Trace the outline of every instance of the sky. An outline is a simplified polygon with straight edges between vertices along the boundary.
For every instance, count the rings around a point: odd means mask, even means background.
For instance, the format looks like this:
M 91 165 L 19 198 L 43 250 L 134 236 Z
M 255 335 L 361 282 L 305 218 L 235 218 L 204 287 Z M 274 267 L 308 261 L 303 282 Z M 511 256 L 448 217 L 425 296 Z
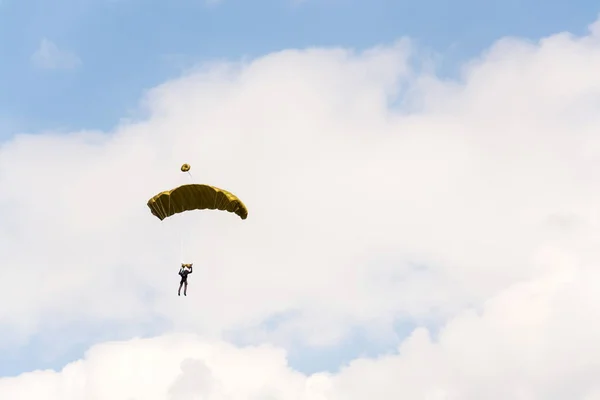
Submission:
M 45 130 L 109 129 L 122 119 L 135 117 L 139 98 L 146 90 L 179 75 L 200 62 L 252 58 L 284 49 L 317 46 L 338 46 L 361 49 L 392 42 L 403 35 L 419 42 L 421 52 L 437 54 L 439 72 L 453 77 L 463 61 L 478 54 L 501 36 L 516 36 L 533 39 L 567 30 L 581 35 L 600 10 L 596 2 L 589 0 L 511 0 L 492 3 L 473 0 L 427 0 L 416 2 L 381 0 L 266 0 L 249 2 L 244 0 L 174 0 L 168 1 L 148 0 L 2 0 L 0 7 L 0 58 L 0 74 L 12 77 L 0 81 L 0 126 L 9 131 L 25 132 Z
M 492 8 L 473 2 L 423 2 L 416 5 L 378 1 L 220 2 L 57 1 L 53 3 L 3 0 L 0 4 L 0 60 L 0 115 L 0 399 L 278 400 L 448 399 L 600 400 L 599 218 L 600 130 L 600 7 L 589 2 L 504 2 Z M 247 221 L 226 212 L 188 212 L 160 222 L 145 205 L 151 195 L 189 181 L 178 169 L 184 161 L 192 166 L 192 180 L 232 190 L 250 209 Z M 177 296 L 178 265 L 182 260 L 195 262 L 187 297 Z

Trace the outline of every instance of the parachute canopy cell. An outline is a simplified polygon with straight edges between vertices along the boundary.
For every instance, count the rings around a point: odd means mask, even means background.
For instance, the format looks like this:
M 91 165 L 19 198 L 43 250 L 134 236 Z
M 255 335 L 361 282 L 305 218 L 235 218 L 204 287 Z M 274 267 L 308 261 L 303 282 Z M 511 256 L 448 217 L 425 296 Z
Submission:
M 189 184 L 183 185 L 169 191 L 162 192 L 151 198 L 147 204 L 153 214 L 161 220 L 161 221 L 170 216 L 187 211 L 208 209 L 215 210 L 222 210 L 237 214 L 244 221 L 248 215 L 248 210 L 241 200 L 228 191 L 207 185 L 199 184 Z

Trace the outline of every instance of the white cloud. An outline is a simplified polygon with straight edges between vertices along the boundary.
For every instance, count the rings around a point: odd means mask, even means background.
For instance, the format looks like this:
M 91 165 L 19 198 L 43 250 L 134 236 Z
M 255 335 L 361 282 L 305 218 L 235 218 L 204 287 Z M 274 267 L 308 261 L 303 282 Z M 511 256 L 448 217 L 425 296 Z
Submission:
M 598 383 L 600 349 L 596 344 L 600 330 L 598 324 L 590 324 L 590 315 L 598 315 L 599 305 L 588 296 L 595 296 L 599 272 L 575 273 L 567 262 L 562 271 L 549 274 L 545 277 L 514 285 L 488 301 L 479 313 L 467 311 L 459 315 L 444 328 L 435 341 L 424 328 L 415 331 L 399 348 L 397 353 L 374 359 L 357 359 L 336 374 L 317 373 L 307 376 L 291 369 L 287 364 L 284 351 L 271 346 L 240 348 L 218 341 L 209 341 L 190 335 L 170 335 L 158 338 L 97 345 L 87 352 L 85 359 L 69 364 L 61 372 L 39 371 L 0 380 L 0 397 L 5 398 L 33 399 L 42 396 L 49 400 L 85 399 L 168 400 L 206 399 L 215 400 L 269 399 L 276 400 L 360 400 L 371 397 L 386 400 L 402 398 L 421 399 L 501 400 L 508 399 L 597 399 L 599 388 Z
M 375 337 L 389 337 L 394 319 L 433 320 L 446 324 L 437 342 L 418 330 L 397 355 L 374 361 L 360 360 L 337 376 L 323 378 L 333 391 L 321 399 L 407 398 L 440 399 L 593 399 L 600 355 L 596 341 L 600 332 L 598 283 L 598 205 L 600 201 L 600 114 L 600 41 L 596 30 L 581 39 L 561 33 L 534 44 L 513 39 L 501 41 L 465 70 L 462 82 L 448 82 L 407 68 L 410 45 L 406 41 L 357 54 L 338 49 L 279 52 L 245 65 L 213 65 L 154 89 L 145 100 L 150 119 L 119 126 L 109 134 L 88 132 L 18 136 L 0 149 L 0 229 L 0 321 L 16 342 L 49 327 L 77 322 L 117 322 L 130 327 L 161 318 L 175 331 L 190 330 L 209 338 L 235 331 L 251 340 L 286 345 L 294 339 L 311 344 L 337 343 L 354 326 L 367 327 Z M 179 388 L 170 390 L 184 357 L 201 358 L 204 382 L 213 399 L 230 398 L 319 399 L 305 394 L 306 385 L 318 384 L 286 368 L 280 357 L 264 355 L 209 356 L 222 367 L 214 367 L 194 351 L 216 354 L 226 345 L 174 344 L 166 338 L 120 346 L 143 346 L 145 357 L 127 359 L 140 365 L 119 370 L 127 353 L 99 346 L 85 362 L 69 367 L 79 379 L 41 373 L 0 382 L 0 398 L 27 398 L 28 393 L 9 390 L 49 390 L 30 382 L 47 380 L 62 398 L 83 398 L 92 392 L 99 398 L 186 398 Z M 190 162 L 195 179 L 234 191 L 250 208 L 248 221 L 214 212 L 194 213 L 162 223 L 150 216 L 145 204 L 150 195 L 179 183 L 178 166 Z M 189 249 L 196 267 L 187 299 L 176 297 L 180 231 L 187 220 Z M 271 331 L 261 328 L 263 321 L 281 312 L 290 316 Z M 396 110 L 387 106 L 401 88 L 406 97 Z M 68 394 L 61 378 L 82 385 Z M 23 282 L 23 269 L 32 278 Z
M 82 63 L 80 58 L 74 53 L 61 49 L 53 42 L 43 37 L 38 48 L 31 57 L 32 61 L 37 67 L 47 69 L 73 69 L 79 67 Z

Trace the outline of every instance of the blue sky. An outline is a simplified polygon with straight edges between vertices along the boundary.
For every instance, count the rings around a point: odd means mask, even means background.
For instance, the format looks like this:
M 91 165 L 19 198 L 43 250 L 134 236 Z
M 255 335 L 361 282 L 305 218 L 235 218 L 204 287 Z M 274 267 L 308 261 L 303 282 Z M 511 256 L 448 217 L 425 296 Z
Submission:
M 3 0 L 0 5 L 0 113 L 0 132 L 5 137 L 17 132 L 56 129 L 110 129 L 116 122 L 134 112 L 143 91 L 176 75 L 194 63 L 209 59 L 252 57 L 290 47 L 321 46 L 345 46 L 360 48 L 388 42 L 407 34 L 424 46 L 444 55 L 443 72 L 452 74 L 457 63 L 476 54 L 499 37 L 513 35 L 535 38 L 564 30 L 580 33 L 595 19 L 600 7 L 592 0 L 509 0 L 495 3 L 472 0 L 426 0 L 415 2 L 380 0 L 306 0 L 298 3 L 291 0 L 225 0 L 211 6 L 199 0 L 146 1 L 136 0 L 58 0 L 50 2 L 43 0 Z M 74 68 L 48 69 L 36 67 L 32 62 L 32 56 L 44 38 L 57 46 L 59 50 L 72 53 L 81 61 Z
M 183 0 L 157 1 L 125 0 L 0 0 L 0 138 L 6 138 L 16 133 L 60 129 L 109 129 L 134 110 L 144 91 L 178 74 L 195 63 L 212 59 L 252 57 L 287 48 L 313 46 L 346 46 L 360 49 L 382 43 L 388 43 L 402 36 L 409 36 L 419 44 L 445 55 L 443 72 L 451 75 L 460 62 L 477 54 L 497 39 L 506 35 L 536 38 L 565 30 L 581 34 L 587 25 L 595 20 L 600 8 L 597 2 L 566 0 L 508 0 L 492 3 L 473 0 L 426 0 L 411 2 L 383 0 L 356 1 L 350 0 L 306 0 L 300 3 L 283 0 L 254 1 L 242 0 L 223 0 L 220 4 L 207 5 L 201 1 Z M 47 360 L 37 351 L 46 344 L 37 339 L 27 348 L 0 355 L 0 359 L 10 359 L 15 364 L 1 366 L 0 376 L 39 367 L 55 367 L 77 357 L 95 338 L 90 338 L 90 342 L 77 343 Z M 353 357 L 365 346 L 364 340 L 357 339 L 325 353 L 319 352 L 323 359 L 317 362 L 308 350 L 302 355 L 292 355 L 292 363 L 303 370 L 329 368 Z M 47 50 L 56 44 L 58 51 L 72 53 L 67 68 L 45 68 L 35 64 L 35 53 L 45 38 Z

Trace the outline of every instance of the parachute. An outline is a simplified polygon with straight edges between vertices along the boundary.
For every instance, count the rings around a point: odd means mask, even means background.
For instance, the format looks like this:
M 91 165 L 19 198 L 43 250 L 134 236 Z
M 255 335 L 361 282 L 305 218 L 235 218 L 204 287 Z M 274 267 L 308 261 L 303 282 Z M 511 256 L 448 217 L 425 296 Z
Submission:
M 248 210 L 242 201 L 232 193 L 222 189 L 204 184 L 188 183 L 169 190 L 160 192 L 148 200 L 147 205 L 153 215 L 162 221 L 177 214 L 190 212 L 198 210 L 220 210 L 236 214 L 244 221 L 248 215 Z M 183 264 L 186 258 L 190 258 L 190 254 L 186 254 L 193 246 L 185 244 L 190 241 L 191 226 L 194 222 L 194 218 L 184 218 L 178 221 L 173 220 L 176 224 L 167 223 L 169 230 L 174 229 L 173 233 L 180 237 L 180 259 Z M 191 182 L 190 164 L 184 164 L 180 167 L 182 172 L 189 176 Z
M 248 210 L 241 200 L 230 192 L 216 187 L 203 184 L 187 184 L 175 188 L 171 190 L 161 192 L 151 198 L 147 204 L 150 209 L 152 214 L 161 220 L 182 212 L 197 210 L 221 210 L 236 214 L 244 221 L 248 215 Z M 187 164 L 183 164 L 180 171 L 189 173 L 191 167 Z
M 209 209 L 212 210 L 222 210 L 237 214 L 244 221 L 248 215 L 248 210 L 241 200 L 231 193 L 222 189 L 207 185 L 201 184 L 187 184 L 168 191 L 161 192 L 150 199 L 147 204 L 153 214 L 161 220 L 176 214 L 188 211 Z

